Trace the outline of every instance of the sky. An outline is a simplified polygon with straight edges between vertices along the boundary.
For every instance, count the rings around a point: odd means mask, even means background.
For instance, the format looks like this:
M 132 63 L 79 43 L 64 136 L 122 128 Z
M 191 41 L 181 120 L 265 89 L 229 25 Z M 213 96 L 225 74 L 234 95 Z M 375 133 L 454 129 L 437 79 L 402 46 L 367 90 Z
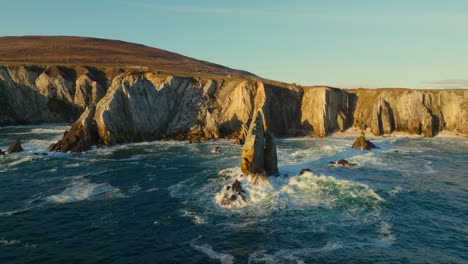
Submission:
M 468 88 L 468 0 L 291 0 L 285 1 L 265 0 L 235 1 L 211 0 L 152 0 L 49 0 L 45 1 L 27 0 L 0 0 L 0 36 L 41 35 L 72 35 L 116 39 L 138 43 L 175 52 L 191 57 L 224 65 L 232 68 L 246 70 L 265 78 L 304 85 L 326 85 L 345 88 L 368 87 L 449 88 Z

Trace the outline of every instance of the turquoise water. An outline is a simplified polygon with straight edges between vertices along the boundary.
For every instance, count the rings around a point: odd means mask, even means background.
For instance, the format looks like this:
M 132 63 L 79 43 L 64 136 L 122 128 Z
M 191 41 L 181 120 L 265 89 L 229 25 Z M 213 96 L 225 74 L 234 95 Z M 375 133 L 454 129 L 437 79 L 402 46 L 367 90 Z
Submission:
M 0 148 L 5 150 L 14 138 L 21 137 L 26 152 L 0 157 L 0 263 L 468 263 L 468 140 L 459 138 L 377 138 L 373 141 L 382 148 L 371 152 L 362 152 L 349 148 L 354 139 L 344 137 L 285 139 L 277 139 L 281 177 L 271 178 L 271 185 L 251 186 L 245 178 L 240 178 L 239 160 L 241 147 L 224 140 L 197 144 L 182 142 L 157 142 L 130 144 L 96 149 L 80 154 L 51 153 L 47 156 L 33 155 L 44 151 L 50 143 L 60 138 L 66 125 L 0 127 Z M 240 179 L 248 193 L 248 201 L 224 208 L 218 204 L 226 186 L 236 179 Z M 360 165 L 354 168 L 327 168 L 328 162 L 343 158 Z M 299 169 L 309 167 L 314 172 L 298 176 Z M 222 146 L 223 154 L 212 154 L 211 150 L 218 145 Z

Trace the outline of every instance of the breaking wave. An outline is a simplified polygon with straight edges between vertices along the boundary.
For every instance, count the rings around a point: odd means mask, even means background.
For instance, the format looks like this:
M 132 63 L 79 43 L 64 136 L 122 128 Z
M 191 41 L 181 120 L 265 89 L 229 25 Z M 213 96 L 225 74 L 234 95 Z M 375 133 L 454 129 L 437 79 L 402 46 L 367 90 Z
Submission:
M 119 188 L 110 185 L 106 183 L 92 183 L 86 180 L 81 180 L 73 183 L 60 193 L 45 198 L 44 200 L 48 202 L 61 204 L 65 203 L 69 203 L 86 200 L 102 199 L 117 198 L 121 198 L 126 197 Z
M 229 254 L 217 252 L 213 250 L 212 246 L 208 244 L 197 245 L 195 242 L 199 240 L 202 237 L 198 237 L 190 242 L 190 246 L 199 251 L 205 254 L 211 259 L 218 260 L 223 264 L 230 264 L 234 263 L 234 259 L 235 260 L 233 256 Z
M 372 188 L 364 184 L 346 180 L 337 179 L 331 176 L 317 175 L 311 172 L 307 172 L 299 176 L 294 176 L 286 178 L 282 177 L 268 177 L 269 181 L 263 181 L 257 185 L 252 184 L 251 177 L 239 176 L 242 173 L 237 169 L 228 169 L 220 172 L 220 174 L 225 176 L 224 185 L 228 185 L 236 179 L 240 181 L 243 189 L 246 191 L 246 201 L 239 199 L 233 203 L 224 207 L 237 208 L 261 204 L 269 207 L 278 208 L 302 208 L 319 207 L 334 208 L 338 207 L 367 206 L 376 209 L 383 200 Z M 232 191 L 224 187 L 215 195 L 215 202 L 220 205 L 225 197 L 230 196 Z

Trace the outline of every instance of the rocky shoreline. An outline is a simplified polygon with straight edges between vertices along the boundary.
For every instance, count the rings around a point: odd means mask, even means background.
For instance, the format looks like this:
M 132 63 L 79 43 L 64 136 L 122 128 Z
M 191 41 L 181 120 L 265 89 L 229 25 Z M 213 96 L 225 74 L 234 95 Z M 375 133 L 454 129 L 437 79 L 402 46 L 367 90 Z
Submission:
M 304 87 L 265 80 L 259 81 L 219 76 L 201 77 L 162 76 L 157 72 L 146 70 L 134 70 L 114 68 L 100 69 L 82 66 L 71 67 L 57 66 L 0 66 L 0 102 L 3 106 L 0 111 L 0 125 L 46 123 L 76 120 L 72 127 L 51 150 L 66 151 L 77 151 L 84 150 L 93 145 L 108 145 L 131 142 L 174 139 L 194 142 L 222 138 L 235 138 L 240 144 L 244 141 L 248 125 L 257 111 L 261 111 L 272 135 L 288 137 L 309 135 L 323 137 L 335 132 L 352 129 L 369 131 L 373 135 L 387 135 L 400 132 L 431 137 L 443 130 L 468 136 L 468 100 L 465 96 L 466 90 L 359 89 L 349 90 L 327 87 Z

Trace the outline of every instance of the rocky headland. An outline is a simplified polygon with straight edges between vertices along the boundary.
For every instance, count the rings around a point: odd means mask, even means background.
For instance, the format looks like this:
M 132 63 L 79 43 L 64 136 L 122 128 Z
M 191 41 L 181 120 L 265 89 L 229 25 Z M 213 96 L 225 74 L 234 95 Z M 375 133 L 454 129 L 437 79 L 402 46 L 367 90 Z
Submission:
M 81 139 L 86 139 L 86 145 L 103 145 L 165 139 L 190 140 L 194 142 L 220 138 L 234 138 L 243 143 L 248 125 L 257 111 L 261 110 L 270 132 L 277 136 L 301 136 L 310 135 L 323 137 L 337 131 L 344 131 L 350 128 L 369 131 L 374 135 L 385 135 L 394 132 L 403 132 L 431 137 L 443 130 L 451 131 L 468 137 L 468 99 L 465 95 L 466 90 L 359 89 L 349 90 L 327 87 L 304 87 L 265 80 L 260 81 L 222 76 L 204 77 L 189 77 L 165 75 L 149 70 L 136 69 L 52 66 L 0 66 L 0 125 L 9 125 L 76 121 L 71 129 L 73 136 L 69 132 L 64 136 L 73 145 L 77 145 Z M 68 151 L 73 149 L 53 148 Z

